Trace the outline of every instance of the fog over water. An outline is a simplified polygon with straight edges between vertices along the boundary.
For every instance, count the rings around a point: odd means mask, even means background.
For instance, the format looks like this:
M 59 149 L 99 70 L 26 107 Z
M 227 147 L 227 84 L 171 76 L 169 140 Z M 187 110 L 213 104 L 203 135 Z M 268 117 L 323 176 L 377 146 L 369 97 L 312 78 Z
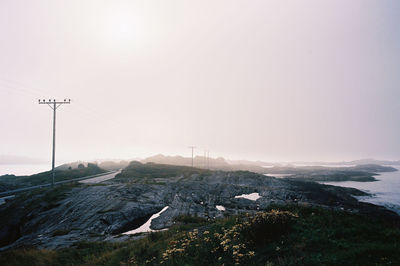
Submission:
M 395 211 L 400 215 L 400 171 L 395 172 L 391 172 L 381 173 L 375 177 L 379 181 L 371 182 L 356 182 L 352 181 L 336 182 L 322 182 L 320 183 L 331 185 L 339 186 L 356 188 L 366 192 L 372 194 L 372 196 L 367 196 L 357 197 L 359 200 L 375 204 L 384 206 L 390 209 Z M 397 166 L 392 166 L 398 169 L 400 168 Z
M 19 175 L 30 175 L 42 172 L 51 170 L 51 165 L 49 164 L 0 164 L 0 175 L 10 174 Z
M 159 153 L 190 156 L 189 145 L 196 145 L 195 154 L 202 154 L 206 148 L 213 157 L 222 156 L 232 159 L 246 159 L 272 161 L 338 161 L 365 158 L 400 159 L 400 151 L 398 115 L 400 111 L 400 30 L 400 1 L 348 0 L 327 1 L 309 0 L 290 2 L 277 0 L 231 1 L 102 1 L 2 0 L 0 4 L 0 123 L 0 154 L 25 156 L 51 161 L 52 109 L 37 103 L 37 99 L 72 99 L 72 104 L 59 107 L 57 115 L 57 162 L 95 159 L 145 157 Z

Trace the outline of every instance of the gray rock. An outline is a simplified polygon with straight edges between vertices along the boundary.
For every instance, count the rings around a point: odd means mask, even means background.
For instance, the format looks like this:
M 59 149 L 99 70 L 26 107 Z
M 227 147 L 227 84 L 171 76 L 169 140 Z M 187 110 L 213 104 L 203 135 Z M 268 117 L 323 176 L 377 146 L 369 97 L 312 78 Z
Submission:
M 81 185 L 70 190 L 64 199 L 54 203 L 51 207 L 44 203 L 39 209 L 29 210 L 21 208 L 13 210 L 7 223 L 0 225 L 0 239 L 10 247 L 22 245 L 32 245 L 43 248 L 58 248 L 70 246 L 79 241 L 119 241 L 126 240 L 130 236 L 119 236 L 120 233 L 135 229 L 144 223 L 151 215 L 159 211 L 166 206 L 170 207 L 159 216 L 151 222 L 151 229 L 158 230 L 172 226 L 176 217 L 182 215 L 192 215 L 212 219 L 243 212 L 256 212 L 267 208 L 272 204 L 308 204 L 338 208 L 350 209 L 358 211 L 370 208 L 354 199 L 347 190 L 334 188 L 309 182 L 299 182 L 291 180 L 284 180 L 248 172 L 213 172 L 208 175 L 194 175 L 186 179 L 178 178 L 166 180 L 164 184 L 118 183 L 109 181 L 100 186 L 93 186 Z M 236 195 L 253 193 L 258 192 L 262 197 L 255 201 L 235 197 Z M 8 211 L 9 203 L 0 206 L 0 211 Z M 29 198 L 24 202 L 24 206 L 28 206 L 34 199 Z M 216 205 L 221 205 L 226 208 L 223 212 L 216 209 Z M 10 244 L 8 240 L 19 235 L 16 241 Z M 385 211 L 375 205 L 374 210 Z

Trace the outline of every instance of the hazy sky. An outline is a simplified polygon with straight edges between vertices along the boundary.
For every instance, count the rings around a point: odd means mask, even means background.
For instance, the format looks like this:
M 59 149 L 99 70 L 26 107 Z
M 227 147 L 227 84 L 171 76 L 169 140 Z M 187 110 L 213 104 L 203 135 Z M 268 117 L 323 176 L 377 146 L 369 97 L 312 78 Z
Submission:
M 206 147 L 212 156 L 269 160 L 345 160 L 369 157 L 400 160 L 400 1 L 369 0 L 249 1 L 108 1 L 0 0 L 0 154 L 20 155 L 51 160 L 52 109 L 37 103 L 38 98 L 72 99 L 72 104 L 61 107 L 57 114 L 57 161 L 85 159 L 142 157 L 159 153 L 190 156 L 189 144 L 197 146 L 200 155 Z

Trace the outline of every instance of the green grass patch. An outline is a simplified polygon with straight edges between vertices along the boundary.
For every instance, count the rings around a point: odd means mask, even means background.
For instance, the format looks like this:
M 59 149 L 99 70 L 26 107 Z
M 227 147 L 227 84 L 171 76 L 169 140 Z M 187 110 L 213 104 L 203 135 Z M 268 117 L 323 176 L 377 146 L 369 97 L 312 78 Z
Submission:
M 177 177 L 181 176 L 184 177 L 188 177 L 194 174 L 199 174 L 210 173 L 210 171 L 208 170 L 183 166 L 168 165 L 162 164 L 149 163 L 143 164 L 137 161 L 133 161 L 119 174 L 116 177 L 117 180 L 124 180 L 134 178 L 140 179 L 145 182 L 149 182 L 155 178 L 166 178 Z
M 51 251 L 31 248 L 10 250 L 0 253 L 0 265 L 31 265 L 196 265 L 350 265 L 400 265 L 400 232 L 399 225 L 383 219 L 320 208 L 292 206 L 274 207 L 254 215 L 244 214 L 211 221 L 207 221 L 198 217 L 182 216 L 175 219 L 176 224 L 167 231 L 151 233 L 142 239 L 115 243 L 80 243 L 70 248 Z

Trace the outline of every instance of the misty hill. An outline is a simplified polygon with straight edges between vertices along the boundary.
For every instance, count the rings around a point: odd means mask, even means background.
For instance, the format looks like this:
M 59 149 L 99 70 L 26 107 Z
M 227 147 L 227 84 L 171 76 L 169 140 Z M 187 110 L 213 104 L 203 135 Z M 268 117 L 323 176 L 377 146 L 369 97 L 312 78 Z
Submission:
M 229 164 L 238 165 L 245 165 L 262 166 L 267 166 L 280 165 L 276 163 L 264 162 L 259 160 L 255 161 L 247 160 L 226 160 Z
M 77 161 L 75 162 L 67 163 L 60 165 L 55 168 L 57 170 L 64 170 L 77 169 L 79 167 L 83 167 L 81 166 L 88 167 L 86 166 L 90 163 L 83 161 Z
M 300 174 L 298 173 L 307 174 L 311 174 L 327 172 L 345 171 L 347 172 L 358 171 L 372 174 L 382 172 L 394 172 L 398 169 L 388 166 L 384 166 L 373 164 L 368 164 L 366 165 L 359 165 L 348 167 L 339 167 L 317 166 L 276 166 L 269 168 L 265 168 L 265 172 L 272 174 Z
M 271 167 L 261 167 L 267 165 L 271 166 L 270 163 L 259 161 L 237 160 L 226 160 L 222 157 L 216 158 L 209 158 L 209 164 L 204 156 L 196 156 L 194 159 L 194 166 L 198 168 L 227 171 L 250 171 L 262 174 L 291 174 L 291 178 L 297 178 L 310 181 L 357 181 L 364 182 L 377 181 L 373 176 L 380 172 L 385 172 L 398 171 L 395 168 L 387 166 L 383 166 L 375 164 L 366 164 L 353 166 L 353 162 L 349 163 L 348 166 L 340 167 L 336 167 L 336 164 L 329 168 L 329 164 L 325 166 L 299 166 L 289 165 L 285 166 L 275 165 Z M 187 166 L 191 166 L 191 158 L 179 156 L 166 156 L 160 154 L 145 159 L 141 162 L 151 162 L 161 164 L 165 164 Z M 367 162 L 367 160 L 363 160 L 363 162 Z
M 295 166 L 277 166 L 270 168 L 266 168 L 264 171 L 270 175 L 279 174 L 290 174 L 290 179 L 299 179 L 311 181 L 352 181 L 365 182 L 376 181 L 374 176 L 381 172 L 393 172 L 398 170 L 392 167 L 387 166 L 383 166 L 372 164 L 366 165 L 360 165 L 349 167 L 337 167 L 315 166 L 301 166 L 303 167 Z
M 147 158 L 141 161 L 146 163 L 149 162 L 164 164 L 175 165 L 188 166 L 192 166 L 192 158 L 180 156 L 167 156 L 160 154 L 153 156 Z M 193 165 L 194 167 L 205 168 L 209 165 L 214 168 L 223 167 L 228 167 L 229 165 L 225 160 L 225 159 L 221 157 L 214 159 L 216 158 L 210 158 L 209 157 L 208 162 L 206 157 L 202 156 L 195 156 L 193 159 Z
M 384 160 L 366 159 L 359 159 L 361 160 L 356 160 L 348 162 L 348 164 L 359 165 L 371 164 L 384 165 L 400 165 L 400 160 L 394 161 Z
M 328 166 L 337 167 L 338 165 L 349 166 L 360 165 L 364 165 L 369 164 L 390 166 L 391 165 L 400 165 L 400 160 L 387 160 L 365 159 L 358 159 L 360 160 L 344 161 L 331 162 L 317 161 L 303 161 L 281 162 L 268 162 L 257 160 L 259 161 L 241 160 L 227 160 L 228 163 L 233 164 L 251 165 L 258 166 L 292 166 L 296 165 L 311 166 Z
M 194 156 L 193 163 L 194 167 L 199 168 L 215 170 L 232 171 L 242 170 L 245 171 L 251 171 L 259 173 L 262 173 L 264 168 L 253 164 L 243 164 L 239 163 L 235 164 L 230 163 L 221 157 L 215 158 L 209 158 L 202 156 Z M 150 162 L 162 164 L 178 165 L 183 166 L 192 166 L 192 159 L 188 157 L 176 156 L 167 156 L 160 154 L 147 158 L 141 161 L 143 162 Z
M 106 170 L 107 171 L 113 171 L 122 169 L 128 166 L 129 165 L 129 161 L 123 161 L 125 160 L 117 161 L 119 160 L 114 161 L 108 160 L 107 161 L 103 161 L 99 163 L 93 162 L 79 161 L 68 163 L 63 164 L 55 168 L 61 170 L 77 169 L 79 166 L 82 167 L 82 165 L 86 167 L 90 164 L 95 164 L 102 169 Z
M 305 165 L 312 166 L 336 166 L 341 165 L 345 166 L 364 165 L 368 164 L 381 165 L 388 165 L 386 166 L 395 165 L 400 165 L 400 160 L 393 161 L 389 160 L 364 159 L 360 159 L 358 160 L 346 161 L 330 162 L 316 161 L 312 162 L 302 161 L 296 161 L 287 163 L 287 165 L 302 165 L 307 166 Z M 280 163 L 266 163 L 265 161 L 264 165 L 283 165 Z
M 129 165 L 129 161 L 125 161 L 124 160 L 120 161 L 104 161 L 98 164 L 99 167 L 103 169 L 108 171 L 112 171 L 122 169 L 128 166 Z

